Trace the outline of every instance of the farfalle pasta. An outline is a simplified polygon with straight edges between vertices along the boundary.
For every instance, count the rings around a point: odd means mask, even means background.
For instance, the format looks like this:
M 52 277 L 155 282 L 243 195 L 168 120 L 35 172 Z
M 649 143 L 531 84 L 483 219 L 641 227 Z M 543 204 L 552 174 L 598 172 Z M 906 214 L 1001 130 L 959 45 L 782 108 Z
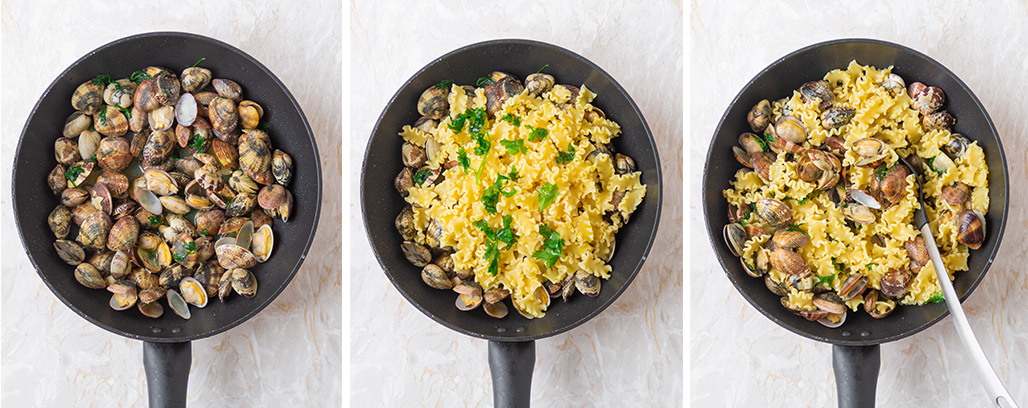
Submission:
M 733 154 L 744 165 L 723 195 L 729 203 L 729 223 L 725 228 L 725 241 L 751 276 L 764 278 L 770 290 L 782 296 L 783 305 L 801 316 L 835 328 L 844 323 L 846 310 L 857 311 L 860 307 L 877 319 L 889 315 L 897 305 L 919 305 L 943 299 L 923 238 L 913 222 L 914 211 L 919 209 L 916 175 L 898 159 L 908 160 L 923 181 L 924 209 L 948 272 L 966 271 L 968 252 L 981 246 L 985 233 L 982 215 L 989 210 L 988 171 L 983 150 L 976 143 L 950 130 L 956 119 L 941 108 L 945 100 L 943 90 L 915 82 L 908 87 L 899 75 L 852 61 L 845 70 L 832 70 L 820 81 L 809 82 L 785 98 L 757 103 L 747 117 L 754 133 L 743 133 Z

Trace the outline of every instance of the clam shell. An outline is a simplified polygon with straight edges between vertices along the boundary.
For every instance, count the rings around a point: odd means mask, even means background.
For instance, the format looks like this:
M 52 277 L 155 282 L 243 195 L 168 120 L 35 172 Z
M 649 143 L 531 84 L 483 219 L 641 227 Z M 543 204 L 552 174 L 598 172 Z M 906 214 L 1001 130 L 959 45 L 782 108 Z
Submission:
M 232 100 L 237 102 L 241 100 L 241 95 L 242 89 L 240 85 L 234 81 L 227 79 L 213 79 L 212 84 L 219 96 Z
M 755 104 L 747 114 L 747 120 L 750 125 L 752 130 L 757 133 L 763 132 L 770 122 L 771 114 L 771 108 L 769 100 L 764 99 Z
M 77 240 L 84 247 L 90 249 L 99 250 L 105 248 L 107 239 L 112 226 L 111 221 L 107 214 L 100 212 L 96 212 L 89 215 L 83 222 L 80 228 Z
M 143 315 L 152 318 L 158 318 L 162 316 L 164 311 L 163 306 L 156 302 L 146 303 L 138 302 L 137 305 L 138 308 Z
M 72 221 L 72 214 L 70 209 L 64 205 L 58 204 L 48 217 L 48 225 L 57 239 L 65 239 L 70 232 Z
M 175 106 L 174 116 L 178 124 L 185 127 L 191 126 L 196 119 L 198 114 L 197 111 L 197 104 L 195 99 L 191 93 L 184 93 L 179 99 Z
M 418 111 L 422 116 L 437 120 L 443 118 L 449 112 L 449 105 L 447 99 L 449 93 L 449 89 L 439 89 L 436 85 L 432 85 L 422 93 L 418 100 L 417 107 Z
M 238 150 L 240 168 L 255 181 L 261 184 L 268 185 L 274 182 L 271 172 L 272 152 L 269 145 L 267 135 L 259 130 L 251 130 L 240 137 Z
M 172 289 L 166 293 L 169 306 L 175 313 L 184 319 L 188 320 L 191 316 L 187 302 L 176 290 Z
M 92 118 L 90 115 L 80 111 L 75 111 L 68 117 L 64 126 L 62 135 L 69 138 L 73 138 L 80 135 L 83 132 L 88 130 L 92 125 Z
M 133 246 L 135 246 L 140 230 L 140 226 L 137 220 L 132 217 L 122 217 L 115 222 L 110 231 L 107 243 L 108 248 L 113 251 L 130 251 Z
M 775 233 L 772 239 L 776 245 L 782 248 L 793 249 L 801 247 L 807 244 L 811 240 L 807 236 L 800 232 L 784 230 L 780 230 Z
M 211 71 L 205 68 L 197 67 L 188 67 L 180 74 L 181 89 L 183 92 L 190 93 L 199 91 L 205 88 L 210 83 L 212 76 Z
M 791 224 L 792 220 L 792 211 L 787 205 L 777 199 L 764 197 L 759 200 L 755 203 L 755 209 L 758 216 L 768 225 L 777 228 L 783 227 Z
M 155 167 L 163 163 L 170 157 L 175 145 L 175 139 L 171 132 L 154 130 L 149 136 L 141 152 L 142 158 L 142 164 L 144 168 Z
M 128 119 L 122 111 L 115 107 L 109 106 L 105 106 L 100 112 L 94 115 L 93 121 L 95 130 L 105 136 L 123 136 L 129 129 Z
M 251 250 L 258 262 L 262 263 L 268 260 L 274 247 L 274 236 L 270 225 L 264 224 L 254 232 L 251 242 Z
M 112 277 L 116 279 L 120 279 L 128 276 L 131 271 L 131 258 L 128 251 L 120 250 L 115 252 L 110 264 L 110 272 Z
M 148 126 L 155 131 L 165 131 L 171 129 L 175 121 L 175 114 L 174 107 L 170 106 L 162 106 L 153 110 L 152 110 L 147 113 Z
M 71 98 L 71 104 L 73 108 L 88 115 L 92 115 L 98 113 L 103 105 L 103 86 L 98 84 L 93 84 L 91 80 L 85 82 L 77 87 Z
M 103 289 L 107 286 L 106 282 L 100 273 L 95 267 L 88 263 L 81 263 L 76 266 L 74 273 L 75 278 L 79 283 L 88 288 L 95 289 Z
M 983 216 L 978 210 L 964 210 L 958 214 L 955 221 L 958 227 L 958 233 L 957 238 L 960 243 L 965 245 L 972 249 L 979 249 L 984 242 L 986 233 L 986 224 Z
M 486 313 L 488 315 L 495 318 L 504 318 L 508 313 L 508 308 L 505 303 L 501 302 L 494 303 L 486 303 L 483 305 L 483 309 Z M 573 287 L 573 285 L 570 286 Z
M 237 148 L 217 138 L 210 141 L 213 153 L 218 160 L 222 167 L 232 170 L 239 169 L 239 154 Z
M 226 244 L 215 247 L 215 252 L 221 266 L 226 269 L 247 268 L 253 267 L 257 262 L 255 257 L 249 250 L 234 244 Z
M 131 162 L 133 157 L 131 151 L 131 147 L 128 140 L 118 136 L 102 138 L 98 148 L 95 153 L 99 166 L 104 169 L 117 172 L 125 170 Z
M 208 299 L 207 292 L 204 286 L 196 279 L 192 277 L 184 277 L 179 283 L 179 290 L 183 299 L 188 303 L 192 304 L 197 307 L 202 308 L 206 306 Z
M 788 249 L 780 248 L 772 252 L 770 259 L 770 262 L 773 268 L 787 274 L 794 275 L 809 272 L 809 268 L 801 255 Z
M 120 311 L 126 310 L 136 305 L 137 295 L 134 290 L 129 293 L 116 293 L 112 294 L 111 299 L 109 303 L 112 309 Z
M 239 119 L 237 108 L 234 101 L 221 97 L 215 97 L 210 103 L 208 107 L 208 112 L 209 120 L 213 129 L 217 132 L 224 135 L 232 133 L 237 127 Z
M 257 293 L 257 282 L 253 274 L 248 269 L 237 268 L 230 271 L 232 288 L 237 293 L 248 298 L 252 298 Z
M 240 125 L 242 129 L 255 129 L 258 125 L 260 120 L 263 116 L 264 112 L 262 107 L 253 101 L 245 100 L 238 104 L 237 109 L 240 119 Z
M 601 282 L 598 277 L 584 270 L 579 269 L 575 274 L 574 281 L 577 290 L 589 297 L 595 297 L 599 294 L 601 286 Z
M 421 278 L 427 285 L 433 288 L 442 290 L 451 289 L 455 286 L 444 270 L 437 265 L 433 264 L 428 264 L 421 270 Z
M 77 265 L 83 262 L 85 258 L 85 252 L 81 245 L 72 241 L 62 239 L 58 239 L 54 244 L 55 249 L 61 259 L 70 265 Z
M 174 214 L 181 215 L 187 214 L 191 209 L 187 202 L 180 196 L 169 195 L 159 197 L 159 200 L 163 209 Z

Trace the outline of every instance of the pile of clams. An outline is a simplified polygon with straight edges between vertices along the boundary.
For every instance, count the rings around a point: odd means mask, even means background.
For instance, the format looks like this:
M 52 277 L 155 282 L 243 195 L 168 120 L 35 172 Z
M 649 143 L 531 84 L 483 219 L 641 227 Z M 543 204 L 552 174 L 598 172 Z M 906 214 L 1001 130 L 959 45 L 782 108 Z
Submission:
M 408 261 L 415 266 L 422 268 L 421 278 L 431 288 L 457 291 L 456 307 L 462 311 L 471 311 L 481 305 L 486 314 L 495 318 L 505 318 L 509 309 L 502 301 L 510 295 L 510 291 L 500 286 L 486 291 L 475 281 L 475 272 L 469 269 L 457 270 L 451 258 L 454 248 L 440 245 L 443 228 L 440 220 L 430 219 L 424 234 L 425 242 L 416 241 L 419 234 L 411 205 L 407 205 L 396 218 L 395 225 L 403 241 L 400 248 Z M 528 76 L 523 83 L 512 75 L 497 71 L 479 80 L 478 87 L 483 88 L 486 99 L 486 112 L 491 120 L 501 120 L 496 114 L 508 99 L 523 93 L 539 96 L 555 88 L 565 88 L 571 93 L 571 99 L 557 106 L 563 110 L 573 105 L 580 91 L 578 87 L 555 83 L 555 77 L 542 73 L 535 73 Z M 434 168 L 429 165 L 434 157 L 441 152 L 441 144 L 430 136 L 421 147 L 408 141 L 402 144 L 401 157 L 404 167 L 394 180 L 395 189 L 405 198 L 415 183 L 415 175 L 424 174 L 419 187 L 431 186 L 444 180 L 443 171 L 459 165 L 455 159 L 445 163 L 442 168 Z M 581 269 L 558 282 L 547 281 L 532 293 L 538 302 L 548 306 L 551 298 L 561 297 L 566 302 L 576 290 L 589 297 L 599 296 L 601 279 Z M 428 134 L 443 122 L 450 113 L 447 97 L 450 91 L 450 86 L 433 85 L 423 92 L 417 104 L 417 110 L 422 116 L 412 126 Z M 617 174 L 628 174 L 636 171 L 636 164 L 631 157 L 614 151 L 612 145 L 598 144 L 584 159 L 595 162 L 602 155 L 609 157 Z M 611 202 L 613 210 L 606 213 L 604 219 L 610 222 L 613 215 L 626 224 L 632 215 L 616 209 L 626 193 L 615 190 Z M 591 123 L 606 119 L 603 111 L 594 107 L 585 113 L 584 119 Z M 477 87 L 463 84 L 466 93 L 473 94 Z M 524 316 L 531 318 L 515 304 L 515 309 Z M 612 248 L 605 261 L 613 254 Z
M 739 257 L 744 269 L 751 277 L 764 278 L 768 289 L 782 297 L 782 305 L 800 316 L 833 328 L 841 326 L 846 318 L 846 302 L 863 295 L 863 309 L 873 317 L 884 318 L 894 310 L 898 300 L 907 294 L 914 277 L 930 259 L 922 237 L 903 242 L 910 260 L 906 268 L 888 270 L 881 278 L 877 289 L 869 285 L 868 277 L 858 271 L 850 271 L 839 277 L 843 283 L 836 291 L 812 272 L 807 263 L 795 250 L 809 242 L 809 238 L 792 224 L 792 209 L 782 201 L 771 197 L 765 197 L 747 206 L 728 205 L 728 224 L 723 228 L 724 240 L 733 255 Z M 814 195 L 825 191 L 853 227 L 875 223 L 882 212 L 905 198 L 911 169 L 901 163 L 889 162 L 892 150 L 885 141 L 872 137 L 857 140 L 847 148 L 842 137 L 828 136 L 820 146 L 811 146 L 805 124 L 787 110 L 772 124 L 771 104 L 767 99 L 759 101 L 748 113 L 747 121 L 752 131 L 739 135 L 739 146 L 733 146 L 733 154 L 739 163 L 755 172 L 765 182 L 770 182 L 770 166 L 781 156 L 794 164 L 797 179 L 816 184 Z M 916 82 L 907 87 L 899 75 L 889 73 L 879 85 L 895 96 L 906 91 L 919 115 L 924 130 L 948 129 L 955 124 L 955 118 L 940 109 L 945 98 L 942 90 Z M 958 242 L 977 250 L 985 240 L 985 221 L 981 212 L 970 208 L 970 186 L 960 182 L 943 187 L 941 198 L 949 204 L 962 209 L 956 216 L 949 215 L 946 221 L 955 223 L 958 233 Z M 829 82 L 822 80 L 805 83 L 797 90 L 803 102 L 817 102 L 822 127 L 829 130 L 845 127 L 855 115 L 854 109 L 835 105 L 835 97 Z M 942 174 L 955 166 L 952 157 L 961 157 L 972 142 L 960 134 L 952 134 L 950 141 L 939 155 L 929 160 L 912 153 L 907 159 L 921 177 L 927 170 Z M 875 169 L 876 177 L 872 177 L 866 190 L 850 186 L 842 160 L 851 149 L 857 159 L 853 165 Z M 789 294 L 794 291 L 812 293 L 815 311 L 791 303 Z M 765 235 L 771 236 L 750 258 L 744 257 L 744 245 L 748 240 Z M 875 245 L 884 246 L 889 237 L 876 235 L 871 238 Z M 780 282 L 771 277 L 770 270 L 782 272 L 788 277 Z M 754 214 L 765 227 L 745 224 Z
M 183 319 L 191 318 L 189 304 L 202 309 L 214 295 L 223 301 L 233 292 L 249 298 L 255 296 L 258 283 L 251 268 L 268 260 L 274 247 L 273 218 L 288 222 L 294 201 L 288 187 L 292 177 L 292 158 L 274 147 L 267 132 L 258 128 L 264 112 L 258 103 L 244 99 L 241 85 L 229 79 L 213 78 L 211 70 L 193 65 L 177 75 L 167 68 L 151 66 L 116 81 L 103 74 L 80 85 L 71 97 L 72 114 L 68 117 L 61 137 L 54 143 L 57 163 L 46 181 L 60 202 L 46 220 L 56 239 L 54 247 L 61 259 L 74 267 L 74 278 L 85 287 L 111 291 L 110 306 L 117 311 L 136 307 L 145 316 L 157 318 L 165 312 L 159 300 L 166 297 L 168 306 Z

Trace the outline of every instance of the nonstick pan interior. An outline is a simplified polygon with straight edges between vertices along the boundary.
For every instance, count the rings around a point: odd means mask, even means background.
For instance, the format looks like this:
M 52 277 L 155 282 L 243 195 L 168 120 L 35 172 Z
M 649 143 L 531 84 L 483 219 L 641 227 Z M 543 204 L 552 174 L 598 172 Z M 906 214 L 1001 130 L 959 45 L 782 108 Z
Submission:
M 968 261 L 969 270 L 955 273 L 954 287 L 961 300 L 965 299 L 979 283 L 991 264 L 1000 245 L 1007 216 L 1008 177 L 1005 158 L 998 134 L 985 109 L 967 86 L 945 67 L 925 55 L 906 47 L 876 40 L 851 39 L 831 41 L 810 46 L 783 57 L 761 72 L 742 89 L 725 113 L 710 145 L 703 176 L 703 202 L 708 234 L 718 258 L 728 277 L 747 301 L 771 320 L 793 332 L 814 340 L 848 346 L 869 345 L 896 340 L 917 333 L 945 317 L 948 312 L 943 302 L 921 306 L 902 306 L 885 319 L 874 319 L 865 313 L 849 313 L 845 325 L 835 330 L 794 315 L 781 306 L 779 297 L 769 291 L 762 280 L 749 277 L 724 243 L 721 231 L 727 222 L 727 204 L 721 192 L 730 187 L 730 180 L 741 166 L 734 158 L 730 150 L 741 133 L 750 131 L 746 118 L 747 111 L 761 99 L 772 100 L 788 96 L 803 83 L 821 78 L 832 69 L 845 69 L 851 60 L 883 69 L 889 66 L 909 84 L 915 81 L 942 88 L 946 95 L 945 109 L 958 119 L 953 131 L 977 141 L 984 150 L 989 169 L 990 207 L 985 217 L 987 221 L 987 242 L 978 250 L 972 251 Z
M 656 233 L 661 201 L 661 179 L 659 161 L 654 142 L 642 114 L 623 88 L 597 66 L 582 57 L 556 46 L 528 40 L 497 40 L 467 46 L 439 58 L 414 75 L 393 97 L 379 119 L 368 145 L 361 178 L 362 209 L 366 230 L 379 261 L 392 283 L 408 301 L 432 319 L 460 333 L 496 341 L 517 341 L 532 340 L 560 333 L 579 325 L 609 306 L 628 285 L 642 266 Z M 393 187 L 393 179 L 401 171 L 400 148 L 403 140 L 397 135 L 403 125 L 413 124 L 420 116 L 416 110 L 417 99 L 425 89 L 445 79 L 452 79 L 458 84 L 471 84 L 494 71 L 504 71 L 522 79 L 548 65 L 543 71 L 554 76 L 557 83 L 586 86 L 599 95 L 593 103 L 622 126 L 623 135 L 614 141 L 615 150 L 633 157 L 642 175 L 642 182 L 648 186 L 646 196 L 628 224 L 617 235 L 617 247 L 611 263 L 613 269 L 610 280 L 604 281 L 599 297 L 573 296 L 569 303 L 555 302 L 547 312 L 545 318 L 529 320 L 516 313 L 506 299 L 511 311 L 505 319 L 491 319 L 480 310 L 461 312 L 454 307 L 456 293 L 429 288 L 420 277 L 420 269 L 408 263 L 400 251 L 401 239 L 394 226 L 394 219 L 406 203 Z
M 12 184 L 14 209 L 21 238 L 32 262 L 43 280 L 62 302 L 87 320 L 113 333 L 150 342 L 182 342 L 210 336 L 236 326 L 265 308 L 288 284 L 299 268 L 313 239 L 320 211 L 321 193 L 321 169 L 313 133 L 299 105 L 282 83 L 262 64 L 236 48 L 214 39 L 186 33 L 148 33 L 118 40 L 98 48 L 74 63 L 53 82 L 37 103 L 24 128 L 15 159 Z M 215 78 L 229 78 L 241 84 L 245 97 L 263 106 L 273 146 L 290 154 L 294 162 L 294 178 L 289 188 L 294 196 L 294 211 L 288 223 L 274 221 L 275 247 L 269 261 L 252 268 L 260 288 L 254 298 L 231 297 L 224 302 L 212 301 L 203 309 L 193 309 L 192 318 L 187 321 L 175 316 L 163 301 L 166 315 L 156 320 L 144 317 L 135 308 L 121 312 L 112 310 L 108 304 L 110 292 L 85 288 L 73 278 L 73 268 L 60 260 L 53 247 L 54 236 L 47 226 L 47 216 L 59 202 L 44 181 L 55 165 L 53 141 L 61 135 L 65 120 L 73 111 L 69 99 L 77 86 L 99 74 L 107 74 L 116 79 L 151 65 L 166 67 L 177 74 L 202 58 L 206 58 L 200 65 L 212 70 Z

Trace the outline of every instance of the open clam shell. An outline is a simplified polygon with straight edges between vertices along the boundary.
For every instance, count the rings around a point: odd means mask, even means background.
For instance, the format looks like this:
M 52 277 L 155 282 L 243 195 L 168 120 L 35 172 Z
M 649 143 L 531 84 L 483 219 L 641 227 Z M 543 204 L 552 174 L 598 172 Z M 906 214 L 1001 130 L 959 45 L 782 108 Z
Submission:
M 186 302 L 198 307 L 202 308 L 206 306 L 208 299 L 206 288 L 196 279 L 192 277 L 184 277 L 179 283 L 179 290 L 183 298 Z
M 191 316 L 187 303 L 183 297 L 175 290 L 171 288 L 166 294 L 169 306 L 175 313 L 184 319 L 188 320 Z
M 219 262 L 224 269 L 235 269 L 240 268 L 244 269 L 252 267 L 256 265 L 257 261 L 253 254 L 247 249 L 234 244 L 229 244 L 217 245 L 216 243 L 215 252 Z
M 274 247 L 274 236 L 270 225 L 264 224 L 253 233 L 250 246 L 252 252 L 259 263 L 267 262 Z

